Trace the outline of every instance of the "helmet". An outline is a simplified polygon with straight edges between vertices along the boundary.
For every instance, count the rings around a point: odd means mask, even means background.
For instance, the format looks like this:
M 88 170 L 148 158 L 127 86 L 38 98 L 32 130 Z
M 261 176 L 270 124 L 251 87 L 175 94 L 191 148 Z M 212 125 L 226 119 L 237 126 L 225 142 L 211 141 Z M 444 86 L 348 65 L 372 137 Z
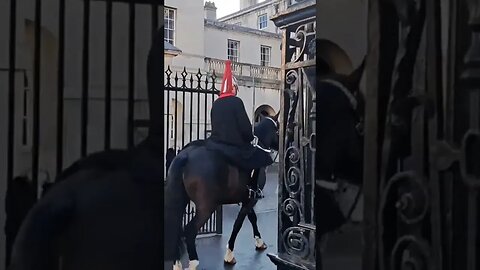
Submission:
M 224 75 L 222 81 L 219 98 L 221 98 L 231 96 L 236 96 L 238 92 L 238 84 L 237 79 L 233 76 L 231 68 L 231 62 L 232 61 L 228 60 L 225 63 L 225 70 Z

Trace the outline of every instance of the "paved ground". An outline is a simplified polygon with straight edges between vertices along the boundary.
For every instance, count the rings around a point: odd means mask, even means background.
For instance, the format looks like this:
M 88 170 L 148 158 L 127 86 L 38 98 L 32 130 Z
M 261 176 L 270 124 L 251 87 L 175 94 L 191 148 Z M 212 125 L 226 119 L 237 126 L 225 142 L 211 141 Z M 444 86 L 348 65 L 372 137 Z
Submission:
M 257 203 L 255 210 L 257 214 L 259 230 L 268 247 L 265 251 L 259 252 L 255 251 L 252 226 L 247 218 L 246 218 L 236 240 L 234 253 L 237 261 L 236 265 L 232 266 L 224 265 L 223 258 L 225 254 L 226 246 L 232 230 L 235 219 L 240 209 L 239 205 L 227 205 L 223 206 L 223 234 L 220 236 L 201 237 L 197 238 L 197 249 L 200 260 L 200 269 L 204 270 L 238 269 L 237 270 L 249 269 L 252 270 L 272 270 L 276 269 L 274 264 L 270 261 L 266 254 L 269 252 L 277 252 L 277 204 L 278 200 L 277 191 L 278 175 L 276 171 L 267 173 L 267 182 L 264 189 L 264 193 L 265 197 Z M 183 258 L 182 263 L 184 266 L 188 265 L 188 258 Z
M 323 261 L 323 270 L 361 270 L 361 265 L 362 261 L 361 257 L 362 249 L 362 239 L 361 228 L 358 224 L 354 226 L 346 226 L 344 233 L 329 236 L 324 254 L 322 255 Z
M 261 234 L 268 247 L 265 251 L 259 252 L 255 251 L 254 247 L 253 232 L 249 220 L 245 219 L 244 224 L 237 238 L 235 248 L 235 256 L 237 260 L 237 264 L 233 266 L 228 266 L 224 265 L 223 260 L 227 243 L 231 233 L 234 221 L 241 207 L 237 205 L 227 205 L 223 206 L 223 234 L 219 236 L 201 237 L 197 238 L 197 249 L 200 259 L 200 269 L 211 270 L 233 269 L 240 270 L 276 270 L 275 266 L 269 259 L 266 254 L 270 252 L 277 253 L 277 219 L 278 215 L 277 210 L 277 195 L 278 175 L 276 171 L 272 171 L 267 174 L 267 181 L 264 191 L 265 198 L 259 201 L 255 209 L 258 219 L 258 226 Z M 324 266 L 324 270 L 361 270 L 361 249 L 362 243 L 360 227 L 350 227 L 344 233 L 331 236 L 327 243 L 327 247 L 323 256 Z M 188 264 L 188 260 L 186 256 L 182 261 L 185 268 Z

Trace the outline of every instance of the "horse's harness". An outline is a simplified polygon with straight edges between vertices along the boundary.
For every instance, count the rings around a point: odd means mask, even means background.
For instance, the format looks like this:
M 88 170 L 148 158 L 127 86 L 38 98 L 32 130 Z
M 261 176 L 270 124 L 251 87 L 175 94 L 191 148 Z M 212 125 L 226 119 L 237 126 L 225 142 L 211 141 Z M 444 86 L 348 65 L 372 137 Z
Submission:
M 355 121 L 356 121 L 355 128 L 359 136 L 363 136 L 363 121 L 359 115 L 358 110 L 358 103 L 354 95 L 348 90 L 346 86 L 339 82 L 335 80 L 329 79 L 324 79 L 321 81 L 327 83 L 336 87 L 345 95 L 349 102 L 351 106 Z M 337 182 L 349 182 L 342 179 L 337 178 L 333 175 L 331 181 L 323 180 L 316 180 L 316 185 L 325 189 L 335 192 L 337 192 L 342 189 Z M 356 195 L 353 203 L 349 210 L 348 215 L 347 213 L 346 219 L 349 220 L 354 210 L 358 203 L 360 195 L 362 191 L 362 186 L 361 184 Z
M 263 144 L 258 138 L 255 134 L 254 136 L 254 139 L 252 143 L 254 147 L 255 147 L 267 153 L 271 153 L 272 151 L 271 149 L 267 149 L 268 147 Z M 264 117 L 267 119 L 273 122 L 277 130 L 278 130 L 278 123 L 276 121 L 269 117 Z

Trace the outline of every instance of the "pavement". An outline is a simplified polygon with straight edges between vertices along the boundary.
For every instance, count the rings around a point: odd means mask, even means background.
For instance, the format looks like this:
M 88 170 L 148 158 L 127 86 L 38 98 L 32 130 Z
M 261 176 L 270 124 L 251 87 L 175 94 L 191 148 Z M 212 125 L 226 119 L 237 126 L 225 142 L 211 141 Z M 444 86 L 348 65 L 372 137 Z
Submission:
M 255 207 L 258 221 L 258 227 L 263 239 L 268 246 L 266 250 L 259 252 L 255 250 L 252 226 L 246 217 L 243 226 L 238 235 L 236 240 L 234 253 L 237 263 L 233 266 L 223 264 L 223 259 L 226 250 L 226 246 L 232 230 L 235 219 L 240 209 L 239 205 L 223 205 L 223 234 L 211 236 L 198 236 L 196 242 L 200 262 L 199 269 L 204 270 L 220 270 L 224 269 L 235 270 L 276 270 L 276 267 L 267 256 L 267 253 L 277 253 L 278 205 L 278 170 L 274 168 L 267 171 L 267 179 L 264 191 L 265 198 L 259 201 Z M 361 270 L 361 253 L 362 247 L 361 226 L 357 225 L 352 225 L 345 228 L 343 232 L 330 235 L 323 256 L 323 270 Z M 184 268 L 188 266 L 188 258 L 186 254 L 182 259 L 182 263 Z
M 240 205 L 223 205 L 223 234 L 212 236 L 198 236 L 196 241 L 200 264 L 198 269 L 205 270 L 222 270 L 220 269 L 239 270 L 247 269 L 256 270 L 273 270 L 277 269 L 267 256 L 268 252 L 277 253 L 277 233 L 278 215 L 277 211 L 278 207 L 278 172 L 274 169 L 268 171 L 266 184 L 263 191 L 265 197 L 259 201 L 255 207 L 255 211 L 257 215 L 257 224 L 263 240 L 268 246 L 266 250 L 260 252 L 255 250 L 254 240 L 252 227 L 247 217 L 236 239 L 234 253 L 237 263 L 233 266 L 225 265 L 223 259 L 228 241 L 236 218 L 240 209 Z M 186 256 L 181 260 L 184 268 L 188 266 L 188 257 Z

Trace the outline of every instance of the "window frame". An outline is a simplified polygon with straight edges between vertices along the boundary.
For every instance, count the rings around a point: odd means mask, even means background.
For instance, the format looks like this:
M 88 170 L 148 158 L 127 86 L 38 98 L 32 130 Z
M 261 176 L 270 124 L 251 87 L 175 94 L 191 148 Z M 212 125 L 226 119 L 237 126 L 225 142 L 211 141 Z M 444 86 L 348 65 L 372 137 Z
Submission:
M 259 15 L 257 19 L 257 26 L 259 30 L 263 30 L 267 28 L 268 28 L 268 17 L 267 13 L 262 13 L 264 14 Z M 265 23 L 265 26 L 263 28 L 261 27 L 262 23 Z M 261 17 L 262 18 L 265 17 L 265 20 L 263 21 L 261 21 Z
M 175 46 L 176 40 L 176 33 L 177 9 L 165 6 L 164 9 L 164 40 Z M 172 33 L 173 33 L 171 38 L 169 37 L 167 38 L 166 32 L 172 31 Z M 173 26 L 174 27 L 170 28 L 170 24 L 167 24 L 167 20 L 171 21 L 171 22 Z M 173 11 L 173 18 L 170 18 L 170 11 Z M 167 13 L 169 14 L 166 18 Z
M 231 39 L 227 39 L 227 59 L 231 60 L 233 62 L 239 62 L 240 58 L 240 41 Z M 231 42 L 238 44 L 236 48 L 231 48 L 230 46 Z M 236 56 L 234 56 L 230 54 L 230 51 L 236 51 Z M 236 57 L 236 59 L 231 59 L 234 57 Z
M 260 65 L 265 67 L 269 67 L 271 64 L 271 46 L 263 45 L 261 45 L 260 48 Z M 261 58 L 264 56 L 268 56 L 268 61 L 264 61 L 266 60 Z M 267 49 L 268 53 L 269 54 L 265 54 L 264 52 L 264 49 Z

